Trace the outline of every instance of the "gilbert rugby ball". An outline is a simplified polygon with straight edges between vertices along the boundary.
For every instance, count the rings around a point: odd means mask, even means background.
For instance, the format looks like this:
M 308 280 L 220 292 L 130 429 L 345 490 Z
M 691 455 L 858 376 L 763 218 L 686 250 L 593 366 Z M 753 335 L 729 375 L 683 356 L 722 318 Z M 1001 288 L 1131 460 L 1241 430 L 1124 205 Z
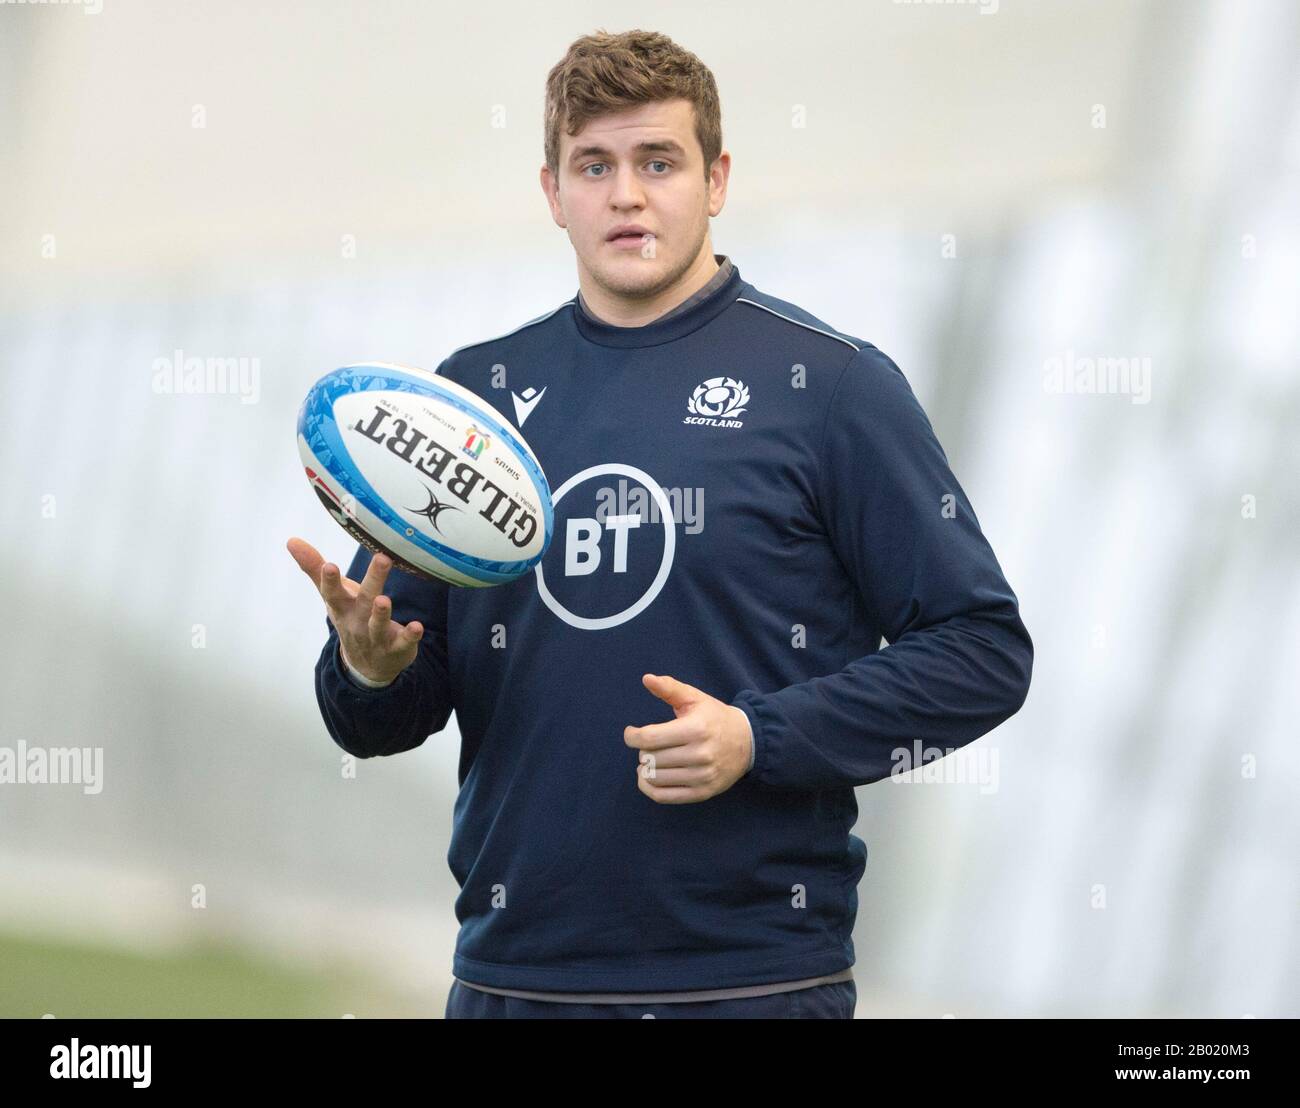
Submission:
M 530 571 L 543 557 L 553 533 L 553 505 L 543 470 L 520 433 L 495 409 L 472 391 L 436 374 L 385 362 L 342 367 L 323 376 L 308 392 L 298 416 L 298 447 L 308 480 L 330 515 L 364 547 L 391 556 L 394 564 L 411 573 L 465 587 L 483 587 L 512 582 Z

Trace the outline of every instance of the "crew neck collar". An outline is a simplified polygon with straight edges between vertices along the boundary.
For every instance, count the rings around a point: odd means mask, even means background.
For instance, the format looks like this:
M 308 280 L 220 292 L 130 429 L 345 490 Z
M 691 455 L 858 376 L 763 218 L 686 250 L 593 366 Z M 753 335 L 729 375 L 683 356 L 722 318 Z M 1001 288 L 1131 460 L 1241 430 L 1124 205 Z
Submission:
M 690 303 L 691 297 L 680 306 L 683 310 L 671 309 L 663 316 L 644 325 L 632 327 L 616 326 L 597 319 L 582 308 L 577 293 L 571 301 L 575 325 L 583 338 L 600 345 L 622 348 L 650 347 L 673 341 L 691 333 L 715 317 L 739 296 L 743 282 L 738 268 L 732 260 L 727 278 L 721 284 L 694 303 Z M 714 254 L 715 259 L 727 257 Z

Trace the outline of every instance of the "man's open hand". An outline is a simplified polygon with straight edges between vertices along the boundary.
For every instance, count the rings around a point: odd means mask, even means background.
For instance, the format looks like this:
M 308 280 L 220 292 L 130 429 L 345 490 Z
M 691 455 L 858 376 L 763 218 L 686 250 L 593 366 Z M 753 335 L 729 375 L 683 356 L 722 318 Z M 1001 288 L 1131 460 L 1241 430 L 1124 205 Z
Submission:
M 695 803 L 726 791 L 749 770 L 751 751 L 751 730 L 746 713 L 672 677 L 647 674 L 641 679 L 648 690 L 672 707 L 677 718 L 665 722 L 625 728 L 625 744 L 642 751 L 637 773 L 639 790 L 658 803 Z
M 339 646 L 343 659 L 355 670 L 371 680 L 385 684 L 391 683 L 416 657 L 424 628 L 417 619 L 403 626 L 391 619 L 392 600 L 382 593 L 393 560 L 383 553 L 374 555 L 360 584 L 342 575 L 337 565 L 325 562 L 318 550 L 296 536 L 288 541 L 287 548 L 299 566 L 316 587 L 325 603 L 328 616 L 338 633 Z

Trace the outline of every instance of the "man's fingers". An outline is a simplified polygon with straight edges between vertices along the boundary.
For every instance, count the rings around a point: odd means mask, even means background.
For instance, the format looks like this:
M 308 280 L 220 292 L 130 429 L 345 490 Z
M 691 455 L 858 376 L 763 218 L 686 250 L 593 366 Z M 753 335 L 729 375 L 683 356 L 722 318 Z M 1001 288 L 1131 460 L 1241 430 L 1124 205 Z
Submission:
M 393 564 L 389 556 L 381 554 L 373 555 L 361 584 L 344 577 L 337 565 L 324 561 L 322 555 L 306 542 L 296 537 L 288 541 L 287 548 L 302 570 L 313 580 L 328 608 L 331 619 L 337 626 L 340 619 L 352 610 L 353 601 L 366 605 L 350 617 L 354 620 L 365 613 L 367 635 L 371 644 L 382 649 L 404 648 L 418 643 L 423 635 L 423 625 L 416 620 L 398 629 L 395 642 L 390 627 L 392 620 L 392 600 L 381 593 Z
M 341 614 L 346 604 L 355 593 L 355 584 L 342 578 L 339 568 L 335 564 L 325 562 L 322 555 L 312 546 L 295 536 L 288 541 L 287 548 L 301 569 L 313 582 L 333 614 Z
M 694 740 L 699 735 L 699 723 L 689 715 L 664 722 L 635 727 L 637 748 L 647 750 L 663 750 L 687 744 Z M 625 743 L 629 736 L 625 730 Z
M 639 790 L 658 804 L 685 804 L 696 803 L 709 799 L 712 794 L 706 788 L 682 786 L 659 787 L 654 780 L 647 780 L 642 774 L 638 773 L 637 784 Z
M 331 563 L 325 563 L 321 568 L 319 587 L 322 596 L 326 603 L 337 614 L 341 614 L 346 608 L 351 599 L 353 594 L 348 592 L 344 585 L 338 566 Z
M 650 775 L 648 766 L 644 763 L 638 763 L 638 774 L 655 789 L 688 788 L 707 788 L 713 779 L 709 767 L 705 766 L 687 767 L 665 767 L 657 763 L 652 763 L 654 772 Z
M 368 626 L 368 630 L 371 643 L 378 647 L 384 647 L 388 640 L 388 627 L 391 615 L 391 602 L 388 597 L 380 596 L 372 600 Z
M 358 595 L 368 607 L 373 603 L 374 599 L 382 594 L 385 583 L 393 564 L 391 558 L 382 554 L 375 554 L 371 559 L 369 565 L 361 583 Z
M 639 764 L 645 764 L 646 760 L 652 759 L 652 763 L 658 771 L 696 769 L 710 764 L 710 759 L 701 747 L 698 744 L 654 750 L 641 749 L 639 756 Z M 672 785 L 678 782 L 665 782 Z
M 321 565 L 323 564 L 323 557 L 315 548 L 300 538 L 295 537 L 288 539 L 287 548 L 301 569 L 315 584 L 319 582 Z

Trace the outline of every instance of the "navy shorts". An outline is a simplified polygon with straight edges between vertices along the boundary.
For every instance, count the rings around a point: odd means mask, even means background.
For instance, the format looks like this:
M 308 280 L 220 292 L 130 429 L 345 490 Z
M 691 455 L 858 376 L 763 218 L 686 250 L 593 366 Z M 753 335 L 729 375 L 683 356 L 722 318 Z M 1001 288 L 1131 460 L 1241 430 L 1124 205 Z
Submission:
M 455 980 L 452 985 L 445 1010 L 447 1019 L 505 1018 L 546 1019 L 639 1018 L 750 1019 L 776 1018 L 853 1019 L 856 1003 L 855 981 L 837 982 L 760 996 L 725 1000 L 635 1004 L 591 1004 L 532 1000 L 482 992 Z

